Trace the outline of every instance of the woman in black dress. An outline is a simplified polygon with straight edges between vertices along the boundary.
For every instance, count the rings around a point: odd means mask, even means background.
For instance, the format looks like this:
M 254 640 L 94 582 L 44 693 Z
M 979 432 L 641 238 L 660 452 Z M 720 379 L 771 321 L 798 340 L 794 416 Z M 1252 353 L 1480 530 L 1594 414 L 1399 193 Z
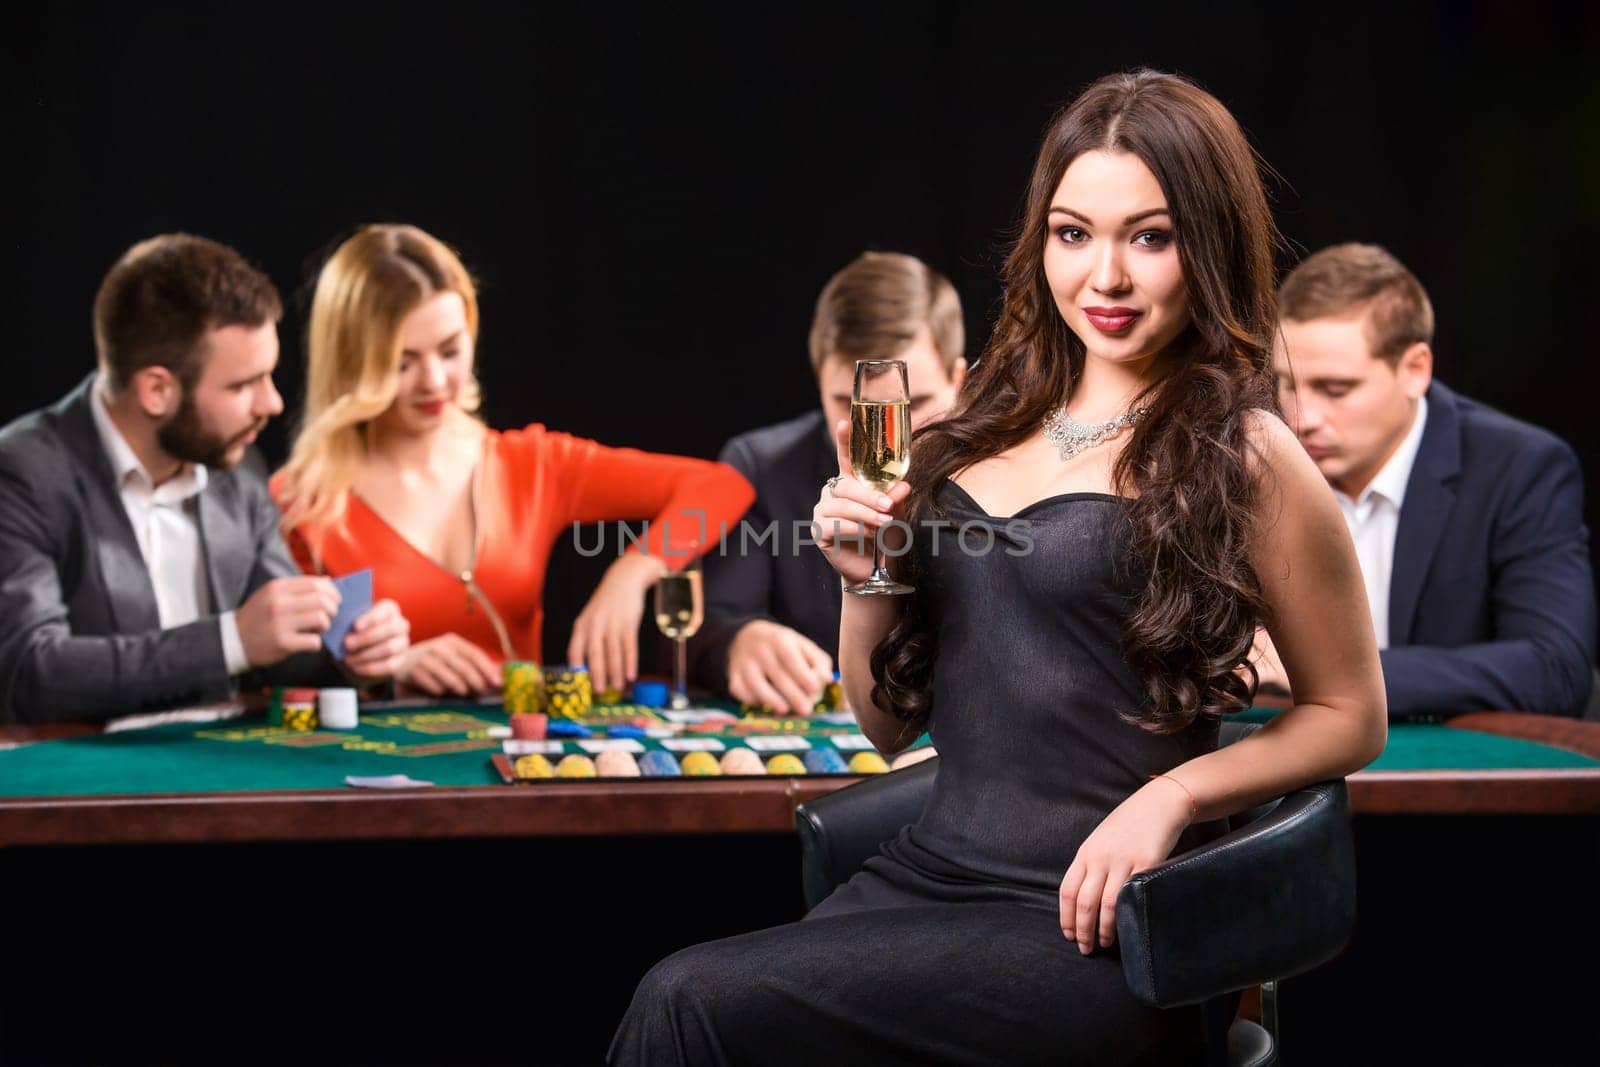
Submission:
M 1099 80 L 1051 123 L 1032 175 L 1020 238 L 1006 263 L 1006 302 L 992 340 L 948 419 L 919 431 L 907 483 L 884 497 L 850 477 L 844 424 L 839 424 L 840 468 L 814 510 L 824 548 L 846 582 L 861 582 L 872 565 L 856 536 L 908 517 L 915 532 L 902 566 L 912 597 L 845 597 L 839 649 L 843 683 L 864 733 L 888 753 L 929 729 L 942 758 L 923 816 L 801 922 L 695 947 L 661 962 L 643 979 L 609 1053 L 614 1063 L 1147 1063 L 1199 1059 L 1199 1014 L 1140 1007 L 1125 987 L 1113 940 L 1115 895 L 1127 876 L 1223 832 L 1222 817 L 1303 785 L 1356 771 L 1384 748 L 1385 696 L 1359 570 L 1345 525 L 1321 476 L 1277 415 L 1270 371 L 1274 230 L 1254 155 L 1229 112 L 1183 78 L 1143 71 Z M 1218 715 L 1248 705 L 1254 682 L 1248 657 L 1258 621 L 1268 626 L 1299 702 L 1246 740 L 1217 749 Z

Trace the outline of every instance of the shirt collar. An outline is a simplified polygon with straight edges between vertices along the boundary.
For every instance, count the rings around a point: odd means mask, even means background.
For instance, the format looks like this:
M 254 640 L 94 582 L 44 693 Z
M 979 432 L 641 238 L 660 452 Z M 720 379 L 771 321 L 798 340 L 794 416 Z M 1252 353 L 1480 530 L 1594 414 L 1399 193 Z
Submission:
M 1361 501 L 1366 500 L 1371 495 L 1381 496 L 1394 504 L 1397 508 L 1401 506 L 1420 445 L 1427 416 L 1427 401 L 1425 396 L 1419 398 L 1412 426 L 1396 451 L 1374 477 L 1362 494 Z
M 181 501 L 202 492 L 207 485 L 208 473 L 204 465 L 187 462 L 178 475 L 157 487 L 153 487 L 153 480 L 111 417 L 108 408 L 109 399 L 103 375 L 97 375 L 91 389 L 90 404 L 92 415 L 112 470 L 119 493 L 131 477 L 137 479 L 146 492 L 159 493 L 164 501 Z

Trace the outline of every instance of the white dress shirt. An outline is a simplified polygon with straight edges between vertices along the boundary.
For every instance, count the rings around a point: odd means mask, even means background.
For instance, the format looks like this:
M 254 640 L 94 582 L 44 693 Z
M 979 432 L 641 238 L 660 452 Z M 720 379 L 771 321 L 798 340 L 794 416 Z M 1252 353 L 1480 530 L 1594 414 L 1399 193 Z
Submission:
M 177 475 L 157 486 L 109 415 L 103 378 L 95 379 L 90 407 L 114 476 L 117 489 L 151 579 L 161 628 L 167 629 L 193 622 L 212 611 L 203 546 L 198 524 L 197 497 L 207 486 L 208 472 L 203 465 L 186 463 Z M 228 674 L 237 675 L 250 667 L 233 610 L 220 613 L 218 620 Z
M 1398 448 L 1355 501 L 1336 489 L 1335 494 L 1353 537 L 1364 580 L 1378 646 L 1382 650 L 1389 646 L 1389 600 L 1395 542 L 1401 506 L 1420 444 L 1427 416 L 1427 400 L 1420 397 L 1412 426 Z

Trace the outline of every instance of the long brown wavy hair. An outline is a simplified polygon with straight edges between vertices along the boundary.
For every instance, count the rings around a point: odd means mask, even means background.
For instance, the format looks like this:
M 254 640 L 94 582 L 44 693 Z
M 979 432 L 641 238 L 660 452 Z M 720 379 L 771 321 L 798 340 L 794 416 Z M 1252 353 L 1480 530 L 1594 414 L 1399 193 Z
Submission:
M 1201 717 L 1246 707 L 1257 685 L 1253 667 L 1239 674 L 1266 609 L 1249 555 L 1257 496 L 1247 432 L 1252 410 L 1279 411 L 1269 367 L 1274 313 L 1274 251 L 1279 239 L 1263 188 L 1261 164 L 1232 115 L 1217 99 L 1182 77 L 1142 70 L 1100 78 L 1052 119 L 1032 173 L 1018 236 L 1004 266 L 1005 296 L 994 334 L 949 417 L 920 431 L 914 445 L 912 516 L 934 512 L 934 495 L 947 477 L 1028 440 L 1080 380 L 1086 351 L 1056 309 L 1044 270 L 1048 208 L 1067 166 L 1083 152 L 1130 152 L 1150 167 L 1167 200 L 1191 310 L 1191 323 L 1161 357 L 1166 369 L 1133 403 L 1148 407 L 1113 466 L 1113 481 L 1131 528 L 1127 571 L 1142 580 L 1142 593 L 1125 627 L 1123 652 L 1149 698 L 1135 721 L 1154 732 L 1177 732 Z M 938 623 L 923 597 L 916 597 L 871 657 L 875 702 L 907 721 L 930 712 Z M 922 571 L 909 553 L 913 580 Z

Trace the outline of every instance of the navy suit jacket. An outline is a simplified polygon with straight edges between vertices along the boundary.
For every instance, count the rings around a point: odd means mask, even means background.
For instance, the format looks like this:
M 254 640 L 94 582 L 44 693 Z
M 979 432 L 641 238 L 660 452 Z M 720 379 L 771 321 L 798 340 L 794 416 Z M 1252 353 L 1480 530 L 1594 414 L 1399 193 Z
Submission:
M 1581 468 L 1573 450 L 1556 436 L 1461 396 L 1435 380 L 1427 393 L 1428 417 L 1400 511 L 1394 549 L 1389 604 L 1390 647 L 1381 654 L 1391 716 L 1497 709 L 1575 716 L 1581 713 L 1590 693 L 1595 646 L 1596 605 L 1583 511 Z
M 692 674 L 699 684 L 714 692 L 727 693 L 728 652 L 735 635 L 746 624 L 757 619 L 775 620 L 804 634 L 836 660 L 842 597 L 840 578 L 820 550 L 795 538 L 795 522 L 809 523 L 823 482 L 838 471 L 837 449 L 821 410 L 782 423 L 748 432 L 729 441 L 718 458 L 734 467 L 754 486 L 757 496 L 744 521 L 751 528 L 751 542 L 742 545 L 738 529 L 729 531 L 725 554 L 718 545 L 703 558 L 706 622 L 689 644 Z M 757 545 L 754 539 L 772 527 L 774 537 Z

